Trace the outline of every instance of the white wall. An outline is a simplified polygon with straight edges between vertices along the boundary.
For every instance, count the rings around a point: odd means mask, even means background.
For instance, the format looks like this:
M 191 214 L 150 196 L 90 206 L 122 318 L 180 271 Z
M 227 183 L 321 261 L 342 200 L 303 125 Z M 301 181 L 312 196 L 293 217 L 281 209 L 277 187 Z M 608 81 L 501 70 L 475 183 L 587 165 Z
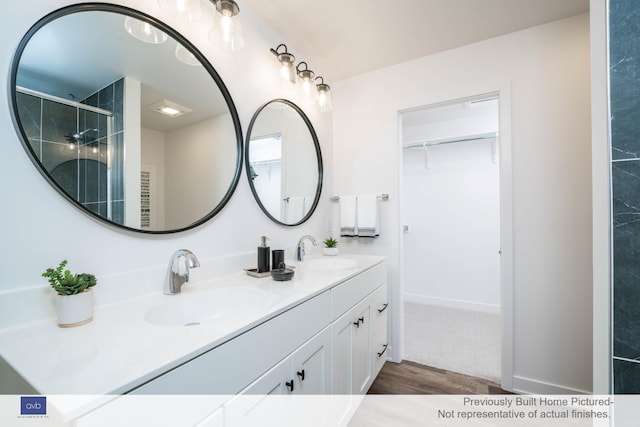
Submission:
M 217 159 L 237 159 L 235 152 L 233 121 L 228 113 L 220 116 L 201 121 L 166 133 L 165 198 L 173 202 L 165 206 L 165 225 L 169 228 L 181 228 L 208 214 L 212 206 L 216 206 L 226 193 L 233 178 L 236 163 L 214 163 L 216 167 L 211 167 L 211 162 Z
M 390 257 L 394 315 L 394 355 L 398 354 L 400 291 L 399 257 L 400 253 L 398 111 L 498 90 L 509 93 L 511 157 L 513 192 L 513 249 L 503 246 L 503 259 L 513 258 L 513 345 L 513 377 L 506 380 L 515 389 L 534 392 L 569 392 L 590 391 L 592 387 L 592 322 L 591 187 L 589 49 L 589 15 L 582 15 L 346 79 L 333 84 L 334 194 L 390 193 L 390 201 L 382 207 L 381 237 L 375 241 L 346 245 L 349 250 L 385 254 Z
M 140 125 L 141 121 L 141 82 L 134 79 L 126 77 L 124 87 L 124 140 L 126 144 L 124 159 L 125 201 L 125 225 L 134 228 L 140 228 L 141 218 L 141 200 L 140 196 L 141 190 L 140 178 L 141 174 L 141 157 L 142 133 Z
M 270 236 L 271 247 L 292 247 L 303 234 L 324 235 L 327 217 L 328 193 L 324 193 L 316 214 L 305 224 L 295 227 L 278 226 L 264 216 L 253 199 L 244 171 L 232 199 L 216 217 L 193 230 L 170 235 L 144 235 L 113 228 L 86 216 L 61 197 L 38 173 L 22 148 L 11 120 L 7 83 L 0 85 L 0 98 L 7 101 L 0 103 L 0 137 L 2 144 L 0 159 L 0 180 L 8 185 L 0 185 L 0 199 L 3 207 L 0 211 L 0 258 L 7 267 L 0 284 L 0 312 L 7 313 L 9 308 L 2 304 L 18 291 L 33 289 L 34 294 L 49 293 L 46 283 L 40 276 L 41 272 L 67 258 L 73 270 L 96 273 L 99 281 L 104 277 L 149 270 L 155 272 L 142 278 L 161 293 L 164 276 L 171 254 L 179 248 L 188 248 L 198 256 L 201 262 L 234 254 L 254 251 L 261 235 Z M 243 136 L 255 110 L 272 98 L 286 98 L 299 103 L 294 88 L 279 87 L 275 84 L 277 72 L 270 49 L 285 41 L 292 51 L 299 55 L 293 40 L 285 40 L 253 15 L 249 7 L 243 7 L 242 16 L 246 42 L 242 50 L 235 52 L 222 51 L 209 44 L 207 22 L 188 24 L 169 19 L 159 8 L 154 0 L 115 0 L 111 2 L 134 8 L 161 19 L 184 35 L 208 58 L 225 83 L 236 105 L 242 126 Z M 0 8 L 0 81 L 8 82 L 13 53 L 25 32 L 40 18 L 58 8 L 78 2 L 61 0 L 34 0 L 27 3 L 3 2 Z M 312 110 L 304 110 L 316 128 L 322 148 L 331 156 L 331 116 Z M 37 305 L 44 315 L 53 315 L 53 304 Z M 325 175 L 325 182 L 331 189 L 330 176 Z

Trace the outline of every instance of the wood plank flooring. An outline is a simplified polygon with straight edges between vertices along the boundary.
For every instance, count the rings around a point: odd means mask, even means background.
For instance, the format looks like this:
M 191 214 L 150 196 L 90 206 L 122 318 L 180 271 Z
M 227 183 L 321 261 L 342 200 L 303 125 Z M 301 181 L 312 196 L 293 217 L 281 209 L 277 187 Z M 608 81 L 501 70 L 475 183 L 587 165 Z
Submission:
M 512 394 L 501 389 L 498 383 L 445 370 L 431 367 L 408 361 L 404 361 L 400 363 L 386 362 L 383 368 L 369 390 L 368 394 Z

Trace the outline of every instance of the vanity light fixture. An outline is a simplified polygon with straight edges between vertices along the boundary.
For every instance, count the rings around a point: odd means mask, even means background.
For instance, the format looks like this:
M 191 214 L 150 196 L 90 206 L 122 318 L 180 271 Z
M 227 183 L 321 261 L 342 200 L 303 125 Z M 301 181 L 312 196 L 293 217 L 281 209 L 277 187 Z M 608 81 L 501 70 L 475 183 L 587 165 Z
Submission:
M 177 59 L 186 64 L 192 66 L 201 66 L 201 64 L 197 58 L 187 49 L 181 44 L 177 42 L 175 51 L 175 55 Z
M 239 5 L 233 0 L 209 0 L 215 7 L 216 11 L 213 15 L 213 27 L 209 34 L 209 39 L 217 46 L 230 50 L 236 50 L 242 48 L 244 44 L 244 40 L 242 32 L 242 27 L 239 18 Z
M 131 17 L 126 17 L 124 21 L 124 27 L 128 33 L 137 39 L 150 44 L 159 44 L 163 43 L 168 39 L 168 35 L 151 24 Z
M 287 46 L 284 44 L 280 44 L 274 49 L 269 50 L 276 56 L 278 61 L 280 65 L 280 74 L 283 79 L 292 83 L 296 83 L 297 77 L 297 73 L 294 66 L 295 60 L 295 56 L 287 51 Z M 285 48 L 283 52 L 278 52 L 281 47 Z
M 192 111 L 192 110 L 186 107 L 180 105 L 176 103 L 163 99 L 152 104 L 148 106 L 153 110 L 171 117 L 178 117 L 182 115 Z
M 326 112 L 331 111 L 332 107 L 332 100 L 330 90 L 330 85 L 326 84 L 321 76 L 319 76 L 314 79 L 316 80 L 320 79 L 320 83 L 316 84 L 317 94 L 317 101 L 319 108 L 321 112 Z
M 158 0 L 159 7 L 175 18 L 185 22 L 195 22 L 203 18 L 203 10 L 201 4 L 201 0 Z
M 314 79 L 315 75 L 313 71 L 309 70 L 306 62 L 302 61 L 296 67 L 298 78 L 304 95 L 309 96 L 313 93 Z M 301 67 L 304 63 L 304 69 L 301 69 Z

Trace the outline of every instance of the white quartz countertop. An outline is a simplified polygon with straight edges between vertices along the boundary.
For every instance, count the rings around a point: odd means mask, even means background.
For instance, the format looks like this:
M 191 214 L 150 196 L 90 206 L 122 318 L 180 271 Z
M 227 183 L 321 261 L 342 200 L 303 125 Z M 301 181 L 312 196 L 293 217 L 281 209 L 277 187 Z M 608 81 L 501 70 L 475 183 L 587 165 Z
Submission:
M 96 307 L 93 321 L 77 328 L 59 328 L 55 318 L 11 327 L 0 331 L 0 355 L 25 380 L 42 395 L 87 395 L 86 398 L 58 399 L 64 413 L 79 415 L 104 400 L 105 396 L 125 393 L 177 366 L 239 335 L 257 325 L 384 261 L 385 257 L 361 255 L 340 255 L 335 259 L 348 259 L 356 261 L 353 267 L 324 270 L 313 269 L 304 263 L 321 257 L 309 258 L 301 263 L 291 263 L 296 267 L 293 281 L 277 282 L 270 277 L 256 278 L 240 272 L 207 280 L 186 283 L 178 295 L 163 295 L 163 283 L 158 283 L 157 292 L 105 306 Z M 149 310 L 176 299 L 183 298 L 213 289 L 227 287 L 242 287 L 257 288 L 269 294 L 266 304 L 227 316 L 223 321 L 206 322 L 195 326 L 162 326 L 149 323 L 144 317 Z

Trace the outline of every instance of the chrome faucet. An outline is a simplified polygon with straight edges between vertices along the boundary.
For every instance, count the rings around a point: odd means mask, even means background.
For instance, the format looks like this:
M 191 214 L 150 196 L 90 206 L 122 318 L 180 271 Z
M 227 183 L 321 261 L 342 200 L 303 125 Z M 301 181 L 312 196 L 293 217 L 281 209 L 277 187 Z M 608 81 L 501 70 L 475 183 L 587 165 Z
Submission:
M 171 258 L 165 282 L 164 294 L 173 295 L 181 292 L 181 288 L 184 283 L 188 282 L 189 278 L 189 269 L 201 266 L 200 265 L 198 259 L 192 252 L 186 249 L 180 249 L 174 253 Z M 181 261 L 184 260 L 184 270 L 181 271 Z
M 300 238 L 300 239 L 297 246 L 296 257 L 298 261 L 303 261 L 305 253 L 304 241 L 305 239 L 311 241 L 311 243 L 315 246 L 319 245 L 318 244 L 316 240 L 313 236 L 309 235 L 305 235 Z

